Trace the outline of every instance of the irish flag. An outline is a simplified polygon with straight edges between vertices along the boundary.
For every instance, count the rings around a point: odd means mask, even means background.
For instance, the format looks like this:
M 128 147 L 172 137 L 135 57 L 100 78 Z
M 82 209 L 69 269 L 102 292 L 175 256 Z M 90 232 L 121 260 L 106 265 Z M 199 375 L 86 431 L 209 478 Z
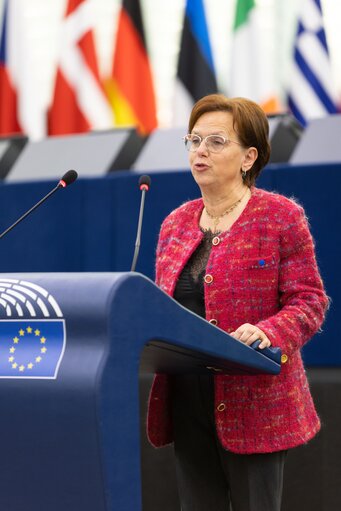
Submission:
M 245 97 L 253 100 L 260 104 L 266 113 L 278 113 L 281 109 L 276 89 L 275 70 L 275 57 L 273 53 L 273 46 L 267 44 L 266 38 L 262 37 L 262 26 L 260 23 L 260 17 L 261 13 L 254 0 L 237 0 L 235 16 L 234 21 L 231 65 L 231 71 L 229 93 L 230 97 Z

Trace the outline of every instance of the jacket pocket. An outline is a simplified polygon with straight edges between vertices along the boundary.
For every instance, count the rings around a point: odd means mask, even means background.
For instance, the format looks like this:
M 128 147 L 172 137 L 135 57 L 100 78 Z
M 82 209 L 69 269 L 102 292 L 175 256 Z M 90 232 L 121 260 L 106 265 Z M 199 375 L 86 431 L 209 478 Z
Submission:
M 275 257 L 272 255 L 268 256 L 248 259 L 236 259 L 232 261 L 233 268 L 243 270 L 271 270 L 275 269 L 278 265 L 276 263 Z
M 230 290 L 236 305 L 245 309 L 248 317 L 258 318 L 264 318 L 278 310 L 279 296 L 278 284 L 279 272 L 279 265 L 274 255 L 261 257 L 244 259 L 229 260 L 229 270 L 228 279 Z

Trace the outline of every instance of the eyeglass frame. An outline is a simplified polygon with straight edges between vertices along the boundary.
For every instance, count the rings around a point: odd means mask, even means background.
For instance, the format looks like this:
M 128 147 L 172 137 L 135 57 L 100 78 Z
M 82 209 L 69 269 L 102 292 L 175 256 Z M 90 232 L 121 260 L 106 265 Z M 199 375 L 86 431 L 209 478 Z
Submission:
M 218 154 L 223 151 L 224 147 L 230 143 L 234 143 L 238 145 L 242 145 L 242 144 L 236 141 L 229 139 L 226 137 L 222 135 L 218 134 L 212 134 L 205 137 L 201 137 L 201 136 L 196 134 L 190 133 L 191 134 L 186 134 L 182 139 L 188 152 L 196 152 L 199 148 L 202 142 L 204 141 L 207 150 L 212 152 Z M 211 149 L 207 146 L 207 139 L 211 137 L 218 137 L 224 140 L 223 146 L 221 150 L 217 151 L 215 151 Z M 187 147 L 186 142 L 189 141 L 188 137 L 192 137 L 192 136 L 196 137 L 201 140 L 200 141 L 198 147 L 192 150 L 191 149 Z

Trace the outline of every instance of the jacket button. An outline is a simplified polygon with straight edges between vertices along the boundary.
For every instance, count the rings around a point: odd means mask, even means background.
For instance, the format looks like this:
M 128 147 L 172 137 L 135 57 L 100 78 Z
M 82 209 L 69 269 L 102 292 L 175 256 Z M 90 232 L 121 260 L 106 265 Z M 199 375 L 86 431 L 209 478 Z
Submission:
M 226 405 L 224 403 L 220 403 L 217 407 L 217 410 L 220 412 L 224 411 L 226 409 Z
M 221 240 L 220 239 L 218 236 L 215 236 L 212 240 L 212 244 L 215 246 L 219 244 Z
M 214 318 L 213 318 L 209 320 L 209 323 L 216 326 L 218 324 L 218 320 Z
M 207 284 L 209 284 L 213 282 L 213 276 L 209 274 L 206 274 L 204 277 L 204 282 Z
M 288 360 L 288 355 L 284 354 L 282 354 L 281 357 L 281 363 L 285 364 Z

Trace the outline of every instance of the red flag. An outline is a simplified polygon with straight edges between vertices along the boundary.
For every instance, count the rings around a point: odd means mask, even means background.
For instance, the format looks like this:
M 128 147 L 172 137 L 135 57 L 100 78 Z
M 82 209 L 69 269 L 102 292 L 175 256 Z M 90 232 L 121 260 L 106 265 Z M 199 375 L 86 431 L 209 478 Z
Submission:
M 8 64 L 8 2 L 7 1 L 5 2 L 0 44 L 0 135 L 6 135 L 21 132 L 21 129 L 18 122 L 17 113 L 17 94 L 10 75 Z
M 49 114 L 49 134 L 54 135 L 84 132 L 94 129 L 106 129 L 113 126 L 112 112 L 100 80 L 95 49 L 93 33 L 93 17 L 91 11 L 91 5 L 88 0 L 68 0 L 67 8 L 63 22 L 61 52 L 56 79 L 53 102 Z
M 157 127 L 156 111 L 154 90 L 151 70 L 146 47 L 140 5 L 139 0 L 123 0 L 119 17 L 115 49 L 113 65 L 111 77 L 106 81 L 106 89 L 114 111 L 115 119 L 115 125 L 120 126 L 134 125 L 143 133 L 148 133 Z

